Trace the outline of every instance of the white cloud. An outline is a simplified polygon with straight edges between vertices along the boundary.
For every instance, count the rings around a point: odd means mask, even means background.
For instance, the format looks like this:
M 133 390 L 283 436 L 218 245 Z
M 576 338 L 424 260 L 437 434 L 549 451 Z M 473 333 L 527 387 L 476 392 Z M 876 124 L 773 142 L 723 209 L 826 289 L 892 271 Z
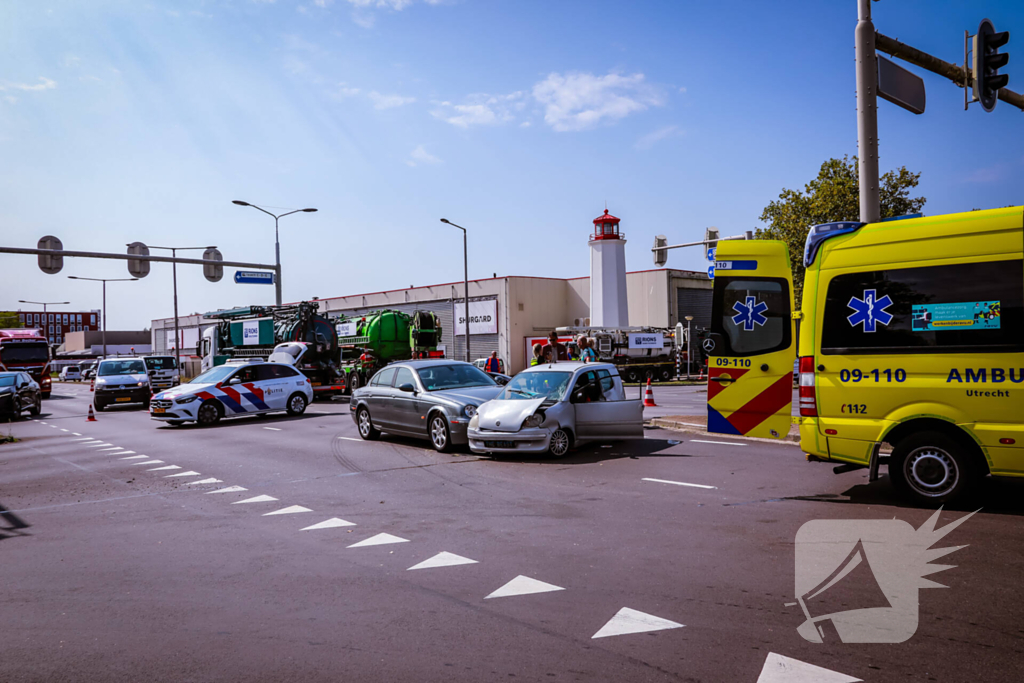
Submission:
M 651 148 L 657 143 L 663 140 L 681 135 L 682 131 L 675 125 L 669 125 L 658 129 L 648 134 L 643 136 L 635 143 L 634 148 L 641 150 L 646 150 Z
M 416 101 L 416 97 L 408 97 L 397 95 L 384 95 L 375 91 L 371 91 L 366 96 L 373 102 L 375 109 L 387 109 L 401 106 L 412 103 Z
M 39 91 L 53 89 L 57 86 L 57 82 L 45 77 L 39 77 L 40 83 L 34 85 L 30 84 L 6 82 L 0 82 L 0 91 L 6 90 Z
M 336 91 L 339 96 L 346 97 L 350 97 L 358 95 L 361 91 L 361 88 L 349 87 L 344 83 L 339 83 L 339 89 Z
M 412 168 L 419 164 L 436 164 L 443 163 L 441 159 L 427 152 L 422 144 L 416 147 L 410 154 L 410 158 L 405 163 Z
M 532 125 L 530 121 L 522 121 L 524 122 L 520 123 L 520 127 L 525 128 L 529 127 Z
M 603 122 L 610 122 L 624 118 L 630 114 L 663 104 L 663 99 L 658 90 L 646 83 L 644 74 L 621 75 L 613 72 L 601 77 L 587 73 L 570 72 L 565 74 L 553 73 L 533 87 L 533 95 L 545 108 L 545 122 L 557 131 L 578 131 L 592 128 Z
M 372 7 L 390 9 L 399 11 L 412 4 L 414 0 L 348 0 L 349 3 L 358 8 L 370 8 Z
M 472 125 L 496 125 L 514 120 L 513 112 L 521 110 L 525 105 L 523 101 L 524 92 L 518 91 L 507 95 L 497 95 L 477 94 L 469 96 L 465 104 L 453 104 L 449 102 L 438 102 L 438 108 L 431 112 L 433 116 L 456 126 L 466 128 Z

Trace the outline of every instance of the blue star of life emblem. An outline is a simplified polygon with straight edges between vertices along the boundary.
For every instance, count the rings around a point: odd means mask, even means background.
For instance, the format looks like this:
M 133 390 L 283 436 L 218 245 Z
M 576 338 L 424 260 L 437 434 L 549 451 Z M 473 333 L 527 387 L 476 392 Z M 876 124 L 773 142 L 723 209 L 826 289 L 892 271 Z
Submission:
M 877 298 L 875 289 L 866 289 L 863 294 L 863 300 L 853 296 L 847 306 L 855 311 L 847 317 L 851 326 L 855 327 L 859 324 L 863 324 L 863 331 L 867 333 L 875 333 L 877 324 L 888 325 L 894 316 L 884 310 L 894 303 L 888 295 Z
M 755 296 L 746 296 L 745 303 L 735 302 L 733 308 L 738 314 L 732 317 L 732 322 L 745 331 L 754 331 L 755 325 L 762 326 L 767 322 L 767 318 L 762 314 L 769 309 L 766 303 L 757 301 Z

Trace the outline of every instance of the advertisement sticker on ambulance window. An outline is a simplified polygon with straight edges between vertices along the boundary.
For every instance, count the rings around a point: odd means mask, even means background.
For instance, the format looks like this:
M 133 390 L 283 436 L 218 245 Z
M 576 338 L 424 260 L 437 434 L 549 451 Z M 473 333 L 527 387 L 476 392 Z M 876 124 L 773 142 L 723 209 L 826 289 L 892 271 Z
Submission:
M 732 261 L 716 261 L 714 266 L 716 270 L 757 270 L 757 260 L 734 260 Z
M 757 301 L 756 296 L 745 296 L 745 303 L 735 302 L 732 309 L 738 313 L 730 320 L 744 331 L 751 331 L 755 330 L 755 326 L 762 326 L 767 323 L 767 319 L 763 314 L 769 309 L 766 303 Z
M 926 304 L 912 306 L 912 330 L 917 331 L 924 331 L 949 329 L 989 330 L 1000 329 L 1001 315 L 1001 301 L 981 301 L 973 302 Z
M 863 299 L 852 296 L 847 306 L 855 311 L 847 317 L 851 327 L 855 327 L 859 324 L 863 324 L 863 332 L 872 333 L 876 332 L 876 323 L 887 327 L 894 315 L 884 310 L 893 304 L 891 298 L 887 295 L 877 298 L 875 289 L 865 289 L 863 293 Z

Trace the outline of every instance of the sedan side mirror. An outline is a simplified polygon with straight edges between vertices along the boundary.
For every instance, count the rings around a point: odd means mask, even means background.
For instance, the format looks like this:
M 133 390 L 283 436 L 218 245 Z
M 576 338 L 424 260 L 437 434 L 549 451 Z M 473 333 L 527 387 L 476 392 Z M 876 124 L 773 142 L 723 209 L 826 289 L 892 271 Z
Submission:
M 398 389 L 403 392 L 412 393 L 416 393 L 415 386 L 410 383 L 406 383 L 399 386 Z
M 239 377 L 234 377 L 229 380 L 228 385 L 234 385 L 241 384 L 243 380 Z

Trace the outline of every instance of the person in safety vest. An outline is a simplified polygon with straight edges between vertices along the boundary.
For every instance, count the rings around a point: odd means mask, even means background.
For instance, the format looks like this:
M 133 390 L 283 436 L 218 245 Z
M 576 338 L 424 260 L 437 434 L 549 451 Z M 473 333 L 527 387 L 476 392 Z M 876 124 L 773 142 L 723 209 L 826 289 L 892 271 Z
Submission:
M 500 373 L 500 361 L 497 355 L 497 351 L 493 351 L 486 361 L 484 368 L 486 372 L 496 373 Z
M 543 362 L 542 349 L 542 344 L 536 343 L 533 347 L 533 357 L 530 362 L 530 367 L 539 365 Z

